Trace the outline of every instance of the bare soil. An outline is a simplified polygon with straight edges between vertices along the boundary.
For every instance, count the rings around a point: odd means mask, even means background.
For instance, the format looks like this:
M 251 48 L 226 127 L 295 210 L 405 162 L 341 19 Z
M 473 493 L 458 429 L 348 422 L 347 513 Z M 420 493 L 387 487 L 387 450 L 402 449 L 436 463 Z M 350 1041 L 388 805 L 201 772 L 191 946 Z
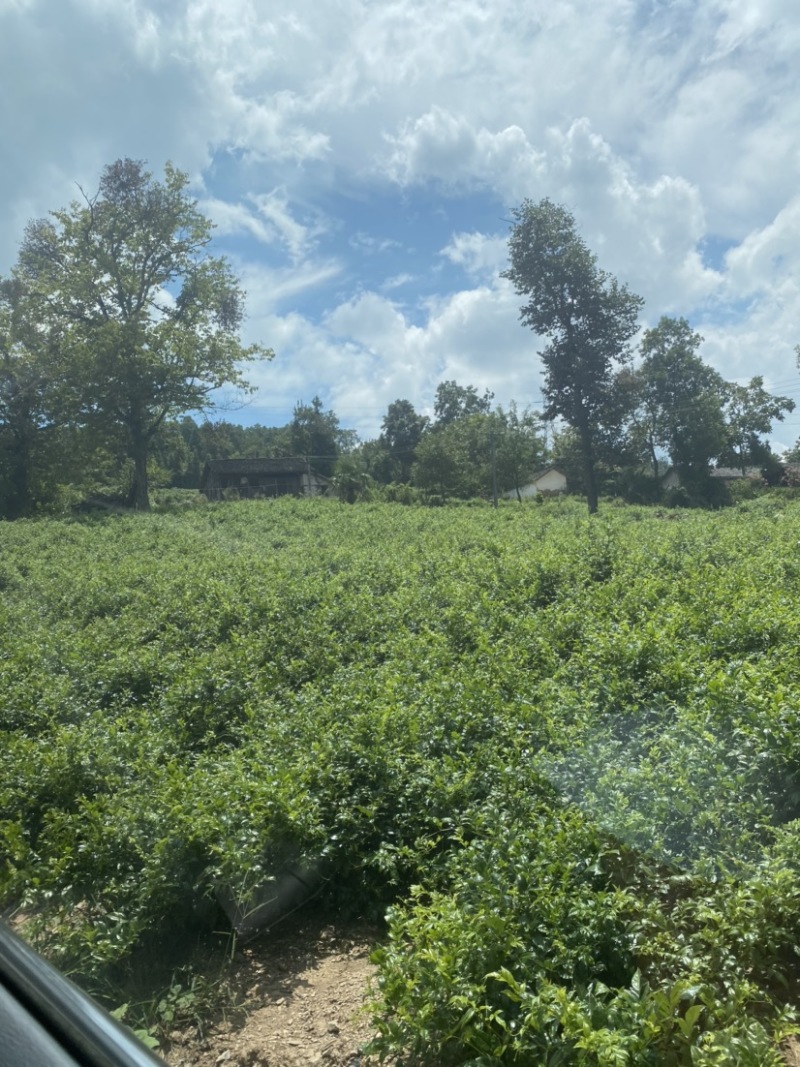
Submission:
M 374 1034 L 364 1005 L 376 970 L 368 957 L 380 939 L 380 931 L 366 924 L 322 925 L 308 917 L 251 941 L 237 952 L 228 979 L 233 1006 L 199 1028 L 172 1031 L 167 1046 L 159 1052 L 172 1067 L 376 1067 L 377 1059 L 366 1055 L 362 1049 Z M 789 1037 L 780 1049 L 787 1067 L 800 1067 L 800 1037 Z
M 160 1050 L 170 1067 L 305 1067 L 310 1064 L 325 1067 L 364 1067 L 375 1062 L 362 1054 L 362 1046 L 374 1035 L 363 1004 L 375 969 L 368 958 L 380 935 L 374 928 L 364 925 L 322 926 L 307 918 L 252 941 L 237 951 L 228 981 L 234 1003 L 241 1004 L 207 1025 L 202 1032 L 195 1028 L 171 1032 L 167 1049 Z

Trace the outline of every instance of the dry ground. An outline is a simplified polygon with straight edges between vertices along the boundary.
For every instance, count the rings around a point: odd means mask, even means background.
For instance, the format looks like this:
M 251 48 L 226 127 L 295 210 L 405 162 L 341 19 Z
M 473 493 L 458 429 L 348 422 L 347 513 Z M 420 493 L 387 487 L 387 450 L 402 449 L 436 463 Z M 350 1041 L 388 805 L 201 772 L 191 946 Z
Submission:
M 306 919 L 250 942 L 237 953 L 230 981 L 235 1000 L 243 1003 L 244 1007 L 210 1024 L 203 1034 L 195 1029 L 171 1032 L 168 1049 L 160 1051 L 171 1067 L 302 1067 L 315 1064 L 324 1067 L 368 1067 L 360 1049 L 373 1033 L 363 1007 L 368 984 L 375 970 L 367 958 L 379 935 L 374 928 L 360 925 L 336 928 Z
M 237 952 L 230 978 L 232 999 L 243 1007 L 222 1015 L 199 1032 L 196 1028 L 172 1031 L 167 1048 L 160 1051 L 171 1067 L 375 1067 L 376 1060 L 366 1057 L 361 1049 L 373 1034 L 364 1006 L 370 980 L 376 972 L 368 957 L 381 932 L 367 925 L 325 926 L 308 917 L 253 940 Z M 792 1037 L 785 1042 L 782 1050 L 787 1067 L 800 1067 L 800 1039 Z

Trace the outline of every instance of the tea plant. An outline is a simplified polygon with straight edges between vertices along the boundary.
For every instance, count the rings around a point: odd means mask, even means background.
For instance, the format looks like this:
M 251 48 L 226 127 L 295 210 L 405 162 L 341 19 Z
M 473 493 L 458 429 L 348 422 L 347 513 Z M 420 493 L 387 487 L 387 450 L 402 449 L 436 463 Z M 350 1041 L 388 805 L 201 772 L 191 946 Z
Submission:
M 224 924 L 221 901 L 251 912 L 282 893 L 288 872 L 302 870 L 314 885 L 315 906 L 390 917 L 375 996 L 376 1050 L 420 1063 L 770 1064 L 776 1035 L 789 1031 L 800 934 L 800 722 L 798 503 L 759 498 L 724 514 L 617 508 L 589 523 L 577 504 L 429 509 L 372 503 L 345 509 L 327 501 L 242 502 L 142 515 L 0 524 L 0 902 L 24 914 L 27 933 L 64 968 L 114 1002 L 154 948 L 178 965 L 188 944 Z

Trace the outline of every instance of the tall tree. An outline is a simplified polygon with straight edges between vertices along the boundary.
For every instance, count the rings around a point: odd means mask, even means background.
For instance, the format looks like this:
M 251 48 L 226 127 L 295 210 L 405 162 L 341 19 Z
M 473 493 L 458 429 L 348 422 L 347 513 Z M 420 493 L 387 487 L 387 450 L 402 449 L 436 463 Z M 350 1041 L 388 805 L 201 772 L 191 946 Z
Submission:
M 697 353 L 704 339 L 683 319 L 663 316 L 655 328 L 645 330 L 640 348 L 643 359 L 638 371 L 640 410 L 653 463 L 657 463 L 657 448 L 664 448 L 686 487 L 702 495 L 707 485 L 710 464 L 725 448 L 726 429 L 723 409 L 727 385 L 716 371 L 704 362 Z
M 493 393 L 487 389 L 481 396 L 473 385 L 461 386 L 454 380 L 442 381 L 437 387 L 434 406 L 435 424 L 439 427 L 444 427 L 457 420 L 476 415 L 486 415 L 490 413 Z
M 546 448 L 542 417 L 526 408 L 521 413 L 513 400 L 506 411 L 499 406 L 494 415 L 494 455 L 498 482 L 501 490 L 513 490 L 521 501 L 521 490 L 545 460 Z
M 425 434 L 416 451 L 416 458 L 412 469 L 413 483 L 430 494 L 435 494 L 443 499 L 451 495 L 458 494 L 466 464 L 462 449 L 462 442 L 458 433 L 452 434 L 448 428 Z
M 771 434 L 773 421 L 782 421 L 785 413 L 794 411 L 795 403 L 791 398 L 769 394 L 763 387 L 763 377 L 755 376 L 746 386 L 728 382 L 726 389 L 726 399 L 724 412 L 727 431 L 726 449 L 722 458 L 731 461 L 745 474 L 748 465 L 759 464 L 769 455 L 769 448 L 761 435 Z
M 372 480 L 367 470 L 362 454 L 359 451 L 342 455 L 337 459 L 331 480 L 333 488 L 342 502 L 352 504 L 367 497 Z
M 444 426 L 434 428 L 424 436 L 417 450 L 417 457 L 413 470 L 414 483 L 419 487 L 442 496 L 471 497 L 487 497 L 493 493 L 494 470 L 498 487 L 504 489 L 510 486 L 509 473 L 515 464 L 524 465 L 525 455 L 532 456 L 530 439 L 522 441 L 524 434 L 515 437 L 509 428 L 506 416 L 499 413 L 482 414 L 478 413 L 456 419 Z M 536 465 L 527 467 L 526 473 L 529 477 Z
M 405 483 L 409 481 L 411 468 L 415 458 L 416 449 L 429 425 L 428 417 L 417 414 L 412 404 L 407 400 L 398 399 L 390 404 L 382 423 L 381 441 L 389 452 L 396 467 L 396 480 Z
M 18 280 L 0 280 L 0 517 L 16 518 L 26 514 L 47 500 L 55 489 L 58 436 L 47 372 L 47 354 L 48 338 L 37 330 L 28 308 L 24 288 Z
M 320 474 L 330 477 L 337 459 L 341 454 L 351 451 L 357 443 L 357 436 L 354 431 L 341 428 L 337 414 L 331 410 L 325 412 L 320 397 L 315 395 L 309 405 L 298 401 L 293 411 L 293 418 L 289 426 L 289 434 L 293 452 L 297 455 L 308 457 L 310 463 Z
M 502 273 L 526 299 L 519 313 L 522 322 L 550 341 L 541 353 L 545 373 L 543 392 L 546 400 L 545 418 L 561 417 L 576 430 L 580 441 L 589 514 L 597 512 L 596 444 L 599 434 L 619 417 L 619 405 L 615 387 L 615 370 L 630 359 L 629 342 L 638 330 L 637 319 L 643 300 L 598 266 L 595 258 L 577 232 L 574 217 L 568 210 L 545 199 L 537 203 L 526 200 L 513 213 L 514 221 L 509 240 L 510 267 Z
M 270 349 L 240 344 L 238 333 L 243 315 L 243 294 L 226 260 L 209 254 L 212 225 L 187 194 L 188 177 L 168 163 L 162 181 L 155 180 L 142 161 L 122 159 L 104 168 L 97 193 L 27 225 L 15 273 L 34 299 L 40 328 L 58 335 L 58 350 L 50 372 L 60 388 L 64 407 L 75 424 L 91 426 L 108 439 L 120 442 L 133 466 L 128 504 L 143 511 L 149 507 L 147 462 L 154 436 L 165 419 L 211 406 L 213 391 L 226 384 L 247 388 L 239 365 L 244 361 L 272 357 Z
M 366 472 L 372 481 L 381 485 L 385 485 L 395 481 L 400 477 L 398 463 L 391 454 L 383 438 L 374 439 L 363 442 L 357 448 L 356 453 L 360 459 Z

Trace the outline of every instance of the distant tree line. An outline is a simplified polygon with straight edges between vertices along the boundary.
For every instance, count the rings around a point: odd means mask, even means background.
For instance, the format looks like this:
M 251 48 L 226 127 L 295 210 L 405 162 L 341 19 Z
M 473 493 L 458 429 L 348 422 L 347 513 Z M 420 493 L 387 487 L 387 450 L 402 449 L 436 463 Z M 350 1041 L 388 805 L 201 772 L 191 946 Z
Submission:
M 578 430 L 564 420 L 550 424 L 538 410 L 493 404 L 493 394 L 449 379 L 436 386 L 432 417 L 417 412 L 410 400 L 400 398 L 388 405 L 378 437 L 361 442 L 352 430 L 343 429 L 335 412 L 324 410 L 320 397 L 296 405 L 291 422 L 282 427 L 240 426 L 225 421 L 196 423 L 190 416 L 165 425 L 154 446 L 158 484 L 198 488 L 205 461 L 220 458 L 306 456 L 318 472 L 332 478 L 344 499 L 353 500 L 378 495 L 391 499 L 440 501 L 506 495 L 521 499 L 521 491 L 537 471 L 552 464 L 565 472 L 570 489 L 588 496 L 584 443 Z M 592 444 L 594 491 L 649 504 L 664 499 L 663 478 L 671 466 L 681 489 L 670 498 L 691 505 L 717 505 L 724 501 L 725 485 L 713 476 L 715 466 L 733 468 L 777 485 L 786 478 L 785 463 L 796 457 L 774 455 L 766 439 L 774 423 L 795 407 L 792 399 L 767 393 L 759 376 L 744 385 L 727 382 L 697 354 L 703 340 L 684 319 L 664 318 L 640 338 L 637 367 L 625 366 L 614 372 L 603 423 L 595 422 Z
M 496 486 L 498 492 L 519 491 L 548 457 L 541 416 L 529 410 L 520 412 L 515 404 L 492 408 L 492 393 L 479 394 L 475 388 L 447 380 L 437 386 L 433 418 L 418 414 L 409 400 L 397 400 L 388 406 L 379 437 L 361 443 L 353 430 L 343 428 L 335 412 L 324 410 L 319 396 L 295 406 L 292 419 L 285 427 L 242 426 L 226 421 L 196 421 L 190 416 L 164 423 L 152 446 L 151 482 L 183 488 L 199 488 L 204 465 L 211 459 L 304 456 L 318 473 L 331 478 L 347 499 L 358 499 L 384 486 L 415 488 L 428 499 L 488 497 Z
M 615 471 L 618 481 L 653 496 L 659 489 L 660 456 L 668 455 L 689 500 L 714 502 L 715 486 L 711 476 L 711 462 L 735 465 L 744 472 L 749 464 L 762 466 L 771 474 L 777 463 L 763 437 L 795 404 L 790 398 L 768 395 L 759 376 L 745 386 L 726 382 L 697 354 L 703 339 L 684 318 L 662 317 L 657 326 L 644 332 L 639 351 L 641 363 L 634 368 L 632 342 L 643 300 L 602 269 L 576 230 L 574 216 L 563 207 L 545 199 L 537 203 L 526 200 L 514 212 L 509 244 L 510 267 L 503 273 L 523 299 L 520 320 L 548 342 L 540 354 L 544 372 L 545 418 L 561 418 L 569 429 L 590 514 L 596 511 L 603 475 Z M 644 476 L 649 466 L 652 478 Z
M 769 394 L 760 376 L 745 385 L 725 381 L 699 354 L 703 340 L 684 318 L 664 317 L 633 346 L 643 300 L 598 266 L 566 209 L 549 201 L 525 201 L 514 213 L 506 277 L 523 298 L 520 320 L 546 342 L 542 352 L 544 409 L 494 406 L 494 393 L 448 380 L 438 383 L 429 415 L 419 413 L 407 398 L 390 402 L 377 438 L 361 442 L 317 396 L 296 405 L 289 423 L 281 427 L 246 426 L 205 417 L 220 386 L 251 392 L 240 368 L 250 360 L 272 358 L 271 350 L 239 343 L 244 297 L 226 260 L 210 254 L 211 225 L 185 193 L 188 177 L 167 164 L 163 180 L 156 180 L 139 161 L 120 160 L 104 169 L 97 192 L 28 225 L 14 271 L 0 282 L 0 518 L 16 518 L 102 490 L 134 508 L 147 509 L 151 486 L 197 489 L 209 459 L 301 456 L 333 483 L 343 499 L 352 501 L 379 493 L 389 499 L 439 501 L 506 494 L 519 496 L 538 468 L 557 464 L 595 512 L 602 492 L 642 501 L 660 500 L 666 464 L 676 471 L 685 503 L 719 503 L 713 465 L 760 470 L 767 481 L 779 481 L 784 471 L 767 443 L 774 423 L 795 407 L 791 398 Z

